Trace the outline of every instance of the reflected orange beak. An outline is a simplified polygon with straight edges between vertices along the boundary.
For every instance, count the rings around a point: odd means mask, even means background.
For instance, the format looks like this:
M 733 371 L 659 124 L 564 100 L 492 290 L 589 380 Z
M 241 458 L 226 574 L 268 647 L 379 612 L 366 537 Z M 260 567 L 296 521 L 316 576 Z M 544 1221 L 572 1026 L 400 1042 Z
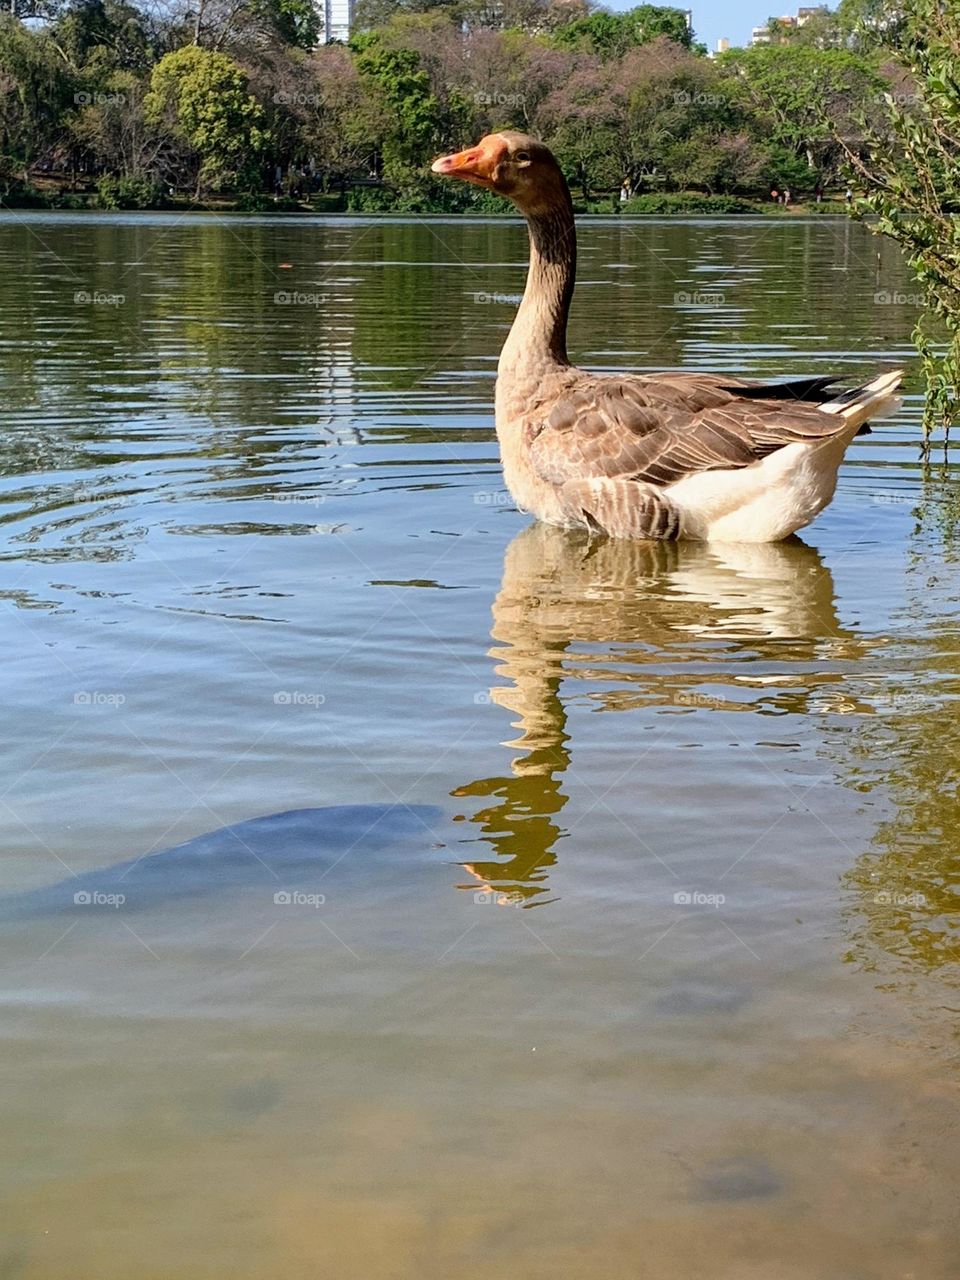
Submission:
M 506 149 L 506 143 L 492 135 L 483 139 L 473 148 L 439 158 L 432 164 L 431 171 L 441 175 L 454 177 L 489 188 L 494 182 L 497 168 Z

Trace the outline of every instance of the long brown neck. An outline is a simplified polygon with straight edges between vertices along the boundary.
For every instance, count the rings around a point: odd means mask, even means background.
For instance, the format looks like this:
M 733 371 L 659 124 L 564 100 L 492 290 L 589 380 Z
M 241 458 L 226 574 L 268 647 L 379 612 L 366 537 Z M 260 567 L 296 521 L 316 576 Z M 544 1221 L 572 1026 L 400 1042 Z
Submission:
M 501 373 L 516 370 L 521 363 L 530 366 L 567 365 L 566 338 L 567 319 L 574 288 L 576 269 L 576 235 L 572 203 L 566 183 L 561 176 L 555 199 L 536 211 L 527 213 L 530 247 L 530 260 L 525 292 L 509 335 L 501 354 L 499 368 Z

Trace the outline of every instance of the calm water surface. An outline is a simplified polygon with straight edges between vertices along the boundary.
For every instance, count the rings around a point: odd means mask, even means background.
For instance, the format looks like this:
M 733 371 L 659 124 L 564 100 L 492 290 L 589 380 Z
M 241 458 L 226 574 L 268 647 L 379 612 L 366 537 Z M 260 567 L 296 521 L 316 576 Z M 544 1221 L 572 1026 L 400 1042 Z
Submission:
M 616 1278 L 673 1280 L 955 1280 L 958 1273 L 957 984 L 958 555 L 955 484 L 948 469 L 918 467 L 916 376 L 900 413 L 853 446 L 833 505 L 799 541 L 773 547 L 616 546 L 529 525 L 503 494 L 490 413 L 496 358 L 524 278 L 525 234 L 517 222 L 219 219 L 203 216 L 0 217 L 0 636 L 4 661 L 2 880 L 6 894 L 37 890 L 256 816 L 309 807 L 419 803 L 442 811 L 413 838 L 370 854 L 330 816 L 326 859 L 298 882 L 315 902 L 273 902 L 286 885 L 254 856 L 241 880 L 209 870 L 204 891 L 146 903 L 82 905 L 0 925 L 5 1091 L 1 1276 L 37 1280 L 341 1278 L 345 1280 Z M 570 351 L 590 367 L 717 369 L 769 378 L 836 371 L 855 379 L 910 356 L 910 287 L 894 255 L 842 220 L 585 222 Z

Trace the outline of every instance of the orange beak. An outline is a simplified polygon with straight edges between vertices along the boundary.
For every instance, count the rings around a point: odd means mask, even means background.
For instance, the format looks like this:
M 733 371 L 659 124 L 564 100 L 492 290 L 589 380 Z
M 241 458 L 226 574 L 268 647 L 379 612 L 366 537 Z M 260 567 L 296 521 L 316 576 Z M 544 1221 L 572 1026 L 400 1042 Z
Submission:
M 484 138 L 473 148 L 439 158 L 431 166 L 432 172 L 446 176 L 456 177 L 462 180 L 486 187 L 492 186 L 496 175 L 496 170 L 506 149 L 505 143 L 494 134 Z

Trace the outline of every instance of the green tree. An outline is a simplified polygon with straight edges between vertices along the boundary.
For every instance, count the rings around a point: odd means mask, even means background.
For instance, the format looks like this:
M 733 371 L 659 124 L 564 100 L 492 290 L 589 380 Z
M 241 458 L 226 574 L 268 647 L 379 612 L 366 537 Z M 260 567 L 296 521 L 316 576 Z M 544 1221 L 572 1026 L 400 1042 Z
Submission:
M 903 28 L 906 6 L 901 0 L 840 0 L 836 16 L 838 24 L 848 46 L 862 52 L 887 48 L 897 40 Z
M 886 93 L 884 127 L 867 131 L 865 145 L 853 146 L 841 138 L 854 177 L 863 184 L 864 194 L 855 211 L 877 233 L 889 236 L 901 245 L 923 291 L 927 307 L 914 332 L 927 384 L 924 424 L 927 450 L 932 429 L 943 427 L 946 436 L 960 413 L 960 71 L 960 5 L 956 0 L 911 0 L 896 36 L 898 57 L 911 76 L 903 89 Z M 945 329 L 947 343 L 937 342 Z
M 793 23 L 783 18 L 772 17 L 768 20 L 767 29 L 774 44 L 782 44 L 820 48 L 841 47 L 846 41 L 836 14 L 825 10 L 807 18 L 803 24 Z
M 219 188 L 231 182 L 245 188 L 256 184 L 269 138 L 263 106 L 247 91 L 247 76 L 229 56 L 190 45 L 165 56 L 153 69 L 150 90 L 144 104 L 146 121 L 151 124 L 164 125 L 198 157 L 197 187 Z
M 552 38 L 559 46 L 596 54 L 604 59 L 620 58 L 630 49 L 664 37 L 686 48 L 692 48 L 693 33 L 688 24 L 686 12 L 678 9 L 644 4 L 622 13 L 614 13 L 602 10 L 559 27 Z
M 280 44 L 295 48 L 312 49 L 317 43 L 321 28 L 320 11 L 314 0 L 257 0 L 253 10 L 261 22 L 275 37 Z
M 384 27 L 397 15 L 404 14 L 432 12 L 438 10 L 453 10 L 455 6 L 448 0 L 357 0 L 355 15 L 355 29 L 359 34 L 378 30 Z
M 63 10 L 51 29 L 51 35 L 63 57 L 78 73 L 89 77 L 107 77 L 118 71 L 131 71 L 141 75 L 147 73 L 159 55 L 157 35 L 145 12 L 122 0 L 80 0 Z
M 420 56 L 411 49 L 390 47 L 381 32 L 357 36 L 351 43 L 355 56 L 357 71 L 370 92 L 369 110 L 357 126 L 373 125 L 376 149 L 379 153 L 383 180 L 407 193 L 409 207 L 416 207 L 426 192 L 439 185 L 421 173 L 427 162 L 440 148 L 442 140 L 460 132 L 451 116 L 451 108 L 445 109 L 432 90 L 429 76 L 422 66 Z M 452 114 L 466 116 L 466 103 L 455 94 L 452 101 Z
M 316 44 L 320 30 L 320 11 L 312 0 L 193 0 L 193 7 L 183 13 L 183 26 L 190 29 L 188 38 L 195 44 L 216 51 L 228 51 L 240 57 L 258 58 L 271 48 L 286 47 L 309 49 Z
M 63 4 L 63 0 L 3 0 L 2 9 L 12 17 L 21 20 L 47 20 L 56 16 Z
M 857 136 L 863 108 L 887 86 L 874 62 L 846 49 L 822 49 L 799 45 L 771 45 L 731 51 L 719 60 L 722 68 L 738 76 L 759 118 L 766 124 L 773 141 L 805 157 L 811 171 L 823 167 L 824 152 L 834 146 L 836 136 Z
M 592 59 L 578 58 L 575 68 L 544 102 L 540 117 L 549 127 L 550 142 L 572 186 L 587 200 L 597 191 L 608 191 L 618 188 L 623 177 L 620 141 L 624 103 L 619 100 L 612 67 Z
M 485 193 L 432 180 L 426 169 L 434 154 L 507 126 L 534 132 L 554 147 L 579 192 L 588 198 L 620 189 L 695 190 L 723 194 L 756 193 L 766 181 L 800 190 L 835 173 L 843 156 L 836 133 L 855 150 L 862 133 L 857 116 L 881 113 L 881 43 L 903 28 L 905 6 L 897 0 L 841 0 L 838 10 L 785 32 L 786 45 L 734 52 L 715 62 L 700 56 L 684 8 L 643 3 L 621 14 L 594 7 L 593 0 L 360 0 L 357 33 L 348 46 L 315 48 L 319 10 L 313 0 L 165 0 L 158 8 L 144 0 L 0 0 L 0 51 L 0 145 L 5 172 L 26 175 L 38 162 L 87 173 L 106 191 L 112 183 L 195 182 L 197 188 L 262 188 L 277 172 L 307 166 L 321 187 L 353 188 L 350 201 L 407 209 L 478 208 Z M 49 16 L 33 23 L 17 20 L 44 5 Z
M 624 174 L 635 188 L 646 186 L 674 189 L 700 188 L 710 192 L 742 189 L 740 173 L 748 188 L 753 184 L 746 171 L 757 166 L 747 164 L 742 140 L 747 114 L 741 100 L 743 91 L 737 81 L 720 75 L 714 63 L 699 57 L 662 38 L 648 46 L 634 49 L 623 59 L 616 73 L 626 92 L 623 134 Z
M 97 167 L 123 178 L 154 179 L 163 168 L 162 158 L 170 143 L 161 128 L 145 119 L 144 106 L 145 84 L 130 72 L 117 72 L 103 80 L 98 93 L 84 93 L 77 96 L 84 99 L 70 125 L 74 137 L 96 161 Z
M 74 81 L 48 33 L 30 31 L 9 14 L 0 14 L 0 194 L 4 194 L 15 175 L 25 179 L 28 168 L 63 136 L 63 118 L 73 103 Z
M 579 18 L 588 16 L 593 5 L 591 0 L 458 0 L 454 13 L 457 18 L 468 31 L 513 32 L 537 36 L 547 36 Z

